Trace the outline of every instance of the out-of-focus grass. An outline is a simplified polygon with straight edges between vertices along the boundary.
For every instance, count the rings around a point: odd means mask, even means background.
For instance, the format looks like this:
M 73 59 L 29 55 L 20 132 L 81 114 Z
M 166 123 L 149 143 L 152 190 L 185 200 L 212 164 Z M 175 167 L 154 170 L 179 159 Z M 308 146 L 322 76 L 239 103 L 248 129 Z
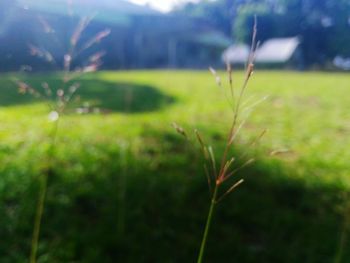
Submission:
M 81 79 L 82 86 L 78 93 L 82 97 L 74 106 L 89 102 L 89 108 L 99 108 L 99 113 L 80 115 L 71 110 L 61 119 L 57 150 L 55 175 L 50 178 L 47 204 L 43 221 L 43 231 L 39 249 L 41 262 L 178 262 L 194 262 L 199 244 L 209 196 L 199 154 L 173 131 L 170 124 L 174 121 L 184 126 L 188 130 L 198 127 L 206 141 L 210 142 L 218 153 L 232 116 L 222 91 L 207 72 L 183 71 L 134 71 L 130 72 L 101 72 Z M 272 72 L 259 72 L 252 78 L 247 96 L 252 102 L 266 95 L 268 99 L 256 108 L 240 136 L 236 151 L 241 152 L 249 141 L 265 127 L 269 130 L 256 151 L 250 153 L 258 159 L 255 165 L 241 172 L 247 182 L 219 206 L 215 226 L 210 234 L 207 262 L 331 262 L 336 253 L 346 205 L 344 198 L 350 187 L 350 152 L 348 148 L 350 144 L 350 98 L 347 94 L 350 78 L 347 74 Z M 19 75 L 1 75 L 0 92 L 0 234 L 0 262 L 23 262 L 28 256 L 37 192 L 37 177 L 45 166 L 45 155 L 50 124 L 47 119 L 48 111 L 44 103 L 19 94 L 10 79 Z M 36 86 L 45 80 L 57 89 L 57 75 L 38 74 L 20 77 Z M 350 260 L 349 251 L 345 250 L 343 263 Z M 238 84 L 243 77 L 239 72 L 233 81 Z

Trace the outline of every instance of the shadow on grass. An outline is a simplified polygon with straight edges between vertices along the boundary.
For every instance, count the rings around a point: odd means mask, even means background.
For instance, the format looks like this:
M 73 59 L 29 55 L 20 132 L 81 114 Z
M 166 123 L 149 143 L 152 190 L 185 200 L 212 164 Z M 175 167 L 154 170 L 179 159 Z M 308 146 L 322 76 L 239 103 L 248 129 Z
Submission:
M 205 178 L 198 153 L 190 149 L 177 134 L 163 132 L 145 131 L 142 138 L 144 144 L 140 147 L 118 142 L 106 145 L 95 144 L 91 141 L 67 143 L 59 152 L 55 173 L 50 182 L 40 247 L 41 262 L 195 262 L 208 207 L 209 197 Z M 257 162 L 255 166 L 244 171 L 246 182 L 218 206 L 210 233 L 205 262 L 221 262 L 262 263 L 281 262 L 288 263 L 303 262 L 326 263 L 333 262 L 338 243 L 342 220 L 340 209 L 345 203 L 340 194 L 345 190 L 336 186 L 319 183 L 312 185 L 288 176 L 292 171 L 285 170 L 283 164 L 277 162 L 266 164 Z M 12 180 L 6 186 L 7 191 L 2 191 L 0 214 L 2 242 L 0 246 L 0 262 L 24 262 L 28 254 L 37 189 L 35 181 L 27 179 L 27 185 L 17 185 L 18 180 Z M 22 166 L 2 169 L 2 178 L 22 177 L 28 179 L 28 172 Z M 342 262 L 350 262 L 350 251 L 345 249 Z
M 158 110 L 174 102 L 175 98 L 162 93 L 155 87 L 130 83 L 118 82 L 111 82 L 93 79 L 89 80 L 84 79 L 77 81 L 81 86 L 77 92 L 75 98 L 79 98 L 79 101 L 74 100 L 73 107 L 80 107 L 88 104 L 91 109 L 96 108 L 105 113 L 112 112 L 126 112 L 131 113 L 146 112 Z M 0 100 L 0 106 L 9 106 L 21 104 L 26 104 L 41 101 L 28 94 L 23 95 L 19 93 L 15 83 L 5 79 L 0 84 L 1 93 Z M 47 81 L 51 89 L 55 91 L 61 86 L 61 80 L 57 78 L 50 76 L 46 78 L 44 76 L 40 78 L 36 77 L 29 77 L 23 81 L 34 87 L 42 93 L 44 93 L 43 89 L 41 85 L 44 80 Z

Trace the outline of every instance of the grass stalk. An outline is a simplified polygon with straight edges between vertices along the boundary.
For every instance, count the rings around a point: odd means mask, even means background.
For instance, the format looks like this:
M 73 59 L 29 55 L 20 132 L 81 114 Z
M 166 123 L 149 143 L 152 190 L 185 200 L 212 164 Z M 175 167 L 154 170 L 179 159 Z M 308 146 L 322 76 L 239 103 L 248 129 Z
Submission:
M 232 98 L 232 102 L 231 104 L 233 111 L 233 119 L 229 130 L 225 148 L 222 155 L 221 164 L 217 172 L 217 169 L 214 152 L 212 146 L 206 146 L 198 132 L 199 131 L 195 131 L 198 141 L 202 149 L 204 157 L 210 164 L 213 170 L 213 174 L 212 179 L 208 172 L 207 174 L 209 189 L 211 189 L 211 182 L 214 182 L 214 189 L 211 197 L 211 201 L 204 231 L 198 256 L 197 263 L 202 263 L 212 219 L 216 204 L 220 201 L 242 183 L 244 179 L 241 179 L 235 183 L 232 184 L 224 194 L 220 193 L 220 197 L 218 199 L 219 186 L 230 178 L 239 170 L 252 162 L 253 159 L 250 159 L 241 166 L 233 169 L 232 164 L 236 158 L 228 155 L 236 137 L 240 130 L 241 124 L 237 127 L 241 111 L 241 105 L 243 97 L 249 81 L 254 69 L 254 60 L 256 48 L 256 44 L 257 22 L 255 17 L 253 32 L 251 49 L 247 63 L 244 81 L 238 93 L 238 98 L 235 98 L 234 94 L 235 94 L 233 85 L 232 70 L 231 66 L 227 63 L 227 68 L 230 90 Z M 223 86 L 220 77 L 213 68 L 208 68 L 214 76 L 217 84 L 221 89 Z M 175 130 L 187 138 L 185 131 L 179 126 L 175 125 Z M 207 167 L 205 163 L 205 168 Z
M 80 53 L 101 41 L 101 40 L 109 35 L 110 31 L 109 29 L 98 32 L 94 37 L 84 44 L 77 53 L 76 48 L 83 32 L 92 20 L 92 17 L 86 17 L 81 19 L 70 39 L 70 46 L 68 51 L 63 58 L 64 63 L 63 68 L 63 76 L 61 88 L 56 91 L 56 100 L 53 100 L 53 90 L 51 90 L 48 84 L 41 86 L 45 90 L 44 94 L 27 84 L 21 81 L 16 81 L 19 87 L 19 92 L 23 94 L 28 93 L 33 95 L 38 98 L 44 99 L 47 103 L 51 111 L 52 116 L 49 115 L 49 119 L 54 122 L 51 134 L 50 135 L 51 142 L 48 150 L 48 161 L 46 170 L 39 179 L 40 180 L 39 195 L 36 210 L 32 239 L 31 244 L 30 263 L 36 263 L 39 239 L 48 185 L 49 176 L 53 174 L 55 145 L 58 131 L 58 125 L 60 116 L 73 96 L 79 86 L 75 83 L 69 83 L 78 77 L 88 72 L 96 71 L 101 64 L 100 58 L 104 55 L 101 52 L 97 53 L 90 57 L 88 65 L 83 67 L 82 69 L 72 69 L 72 62 L 78 55 Z M 39 48 L 31 44 L 30 47 L 34 56 L 42 53 L 43 51 Z M 42 19 L 41 22 L 48 26 L 49 26 L 48 22 Z M 54 60 L 49 59 L 48 62 L 56 64 Z M 68 90 L 66 90 L 66 85 L 70 86 Z M 50 56 L 51 59 L 52 55 L 50 53 L 46 51 Z
M 120 239 L 122 239 L 125 231 L 125 226 L 126 198 L 126 194 L 127 196 L 126 189 L 127 183 L 128 163 L 129 145 L 126 143 L 121 142 L 120 156 L 121 164 L 119 177 L 118 178 L 118 197 L 117 201 L 118 205 L 117 228 L 117 232 Z
M 348 238 L 348 232 L 350 228 L 350 201 L 348 201 L 344 212 L 344 220 L 341 231 L 340 238 L 336 253 L 334 261 L 334 263 L 341 263 L 342 261 L 345 248 Z
M 216 201 L 218 190 L 219 185 L 217 184 L 216 183 L 212 197 L 210 206 L 204 231 L 199 253 L 197 263 L 202 263 L 205 250 L 208 236 L 209 231 L 212 220 L 213 213 L 217 202 Z
M 39 198 L 37 203 L 37 207 L 34 225 L 31 247 L 30 263 L 36 263 L 37 256 L 38 244 L 40 233 L 42 219 L 44 207 L 46 196 L 47 189 L 48 173 L 45 173 L 42 175 L 40 187 Z
M 46 196 L 48 185 L 48 176 L 52 173 L 53 161 L 53 157 L 56 141 L 58 131 L 58 127 L 59 119 L 54 123 L 50 137 L 51 137 L 51 142 L 50 146 L 48 150 L 48 166 L 46 171 L 42 174 L 41 178 L 41 182 L 39 192 L 39 196 L 37 204 L 34 226 L 31 245 L 30 263 L 37 263 L 37 256 L 38 246 L 43 215 L 45 202 L 46 200 Z
M 337 251 L 335 258 L 334 263 L 341 263 L 342 261 L 344 250 L 347 238 L 347 233 L 346 224 L 344 224 L 343 231 L 342 229 L 340 240 Z

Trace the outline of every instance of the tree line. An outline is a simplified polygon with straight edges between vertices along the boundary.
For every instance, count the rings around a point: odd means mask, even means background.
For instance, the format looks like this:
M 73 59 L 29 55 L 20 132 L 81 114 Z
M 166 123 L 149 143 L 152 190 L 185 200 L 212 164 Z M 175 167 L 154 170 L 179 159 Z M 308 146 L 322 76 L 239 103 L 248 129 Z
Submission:
M 214 1 L 204 0 L 197 4 L 188 4 L 175 12 L 198 18 L 209 20 L 213 26 L 231 36 L 235 42 L 242 43 L 249 43 L 250 39 L 254 16 L 258 16 L 258 39 L 262 42 L 269 38 L 282 37 L 299 36 L 301 41 L 301 48 L 304 62 L 306 66 L 323 66 L 330 62 L 334 57 L 338 55 L 345 57 L 350 57 L 350 13 L 350 0 L 218 0 Z

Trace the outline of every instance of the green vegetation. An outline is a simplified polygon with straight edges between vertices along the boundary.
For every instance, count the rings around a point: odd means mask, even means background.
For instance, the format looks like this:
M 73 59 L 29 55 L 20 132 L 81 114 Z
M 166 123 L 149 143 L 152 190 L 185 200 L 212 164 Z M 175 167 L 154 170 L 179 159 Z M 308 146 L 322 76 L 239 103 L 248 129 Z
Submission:
M 181 123 L 186 130 L 197 128 L 208 143 L 215 146 L 214 152 L 222 150 L 231 115 L 224 97 L 209 72 L 179 71 L 137 71 L 133 72 L 100 72 L 83 78 L 78 93 L 82 98 L 73 105 L 88 108 L 89 114 L 75 114 L 73 108 L 61 119 L 55 154 L 55 168 L 50 177 L 39 248 L 39 262 L 195 262 L 210 198 L 203 169 L 200 151 L 189 144 L 172 129 L 171 122 Z M 240 136 L 235 151 L 243 151 L 256 134 L 265 128 L 269 130 L 257 149 L 249 153 L 257 162 L 240 173 L 237 178 L 245 177 L 245 183 L 218 205 L 205 257 L 205 262 L 311 262 L 332 262 L 336 257 L 344 228 L 344 218 L 350 211 L 348 194 L 350 189 L 349 170 L 350 120 L 348 88 L 350 77 L 345 74 L 274 72 L 258 72 L 251 79 L 246 98 L 253 102 L 266 95 L 269 99 L 257 107 Z M 0 262 L 24 262 L 28 260 L 38 189 L 39 176 L 47 164 L 46 154 L 51 123 L 48 122 L 48 110 L 45 104 L 26 95 L 19 95 L 11 79 L 16 76 L 36 86 L 47 80 L 54 88 L 60 76 L 43 74 L 24 76 L 7 74 L 1 76 L 0 119 L 0 250 Z M 343 248 L 342 262 L 350 261 L 350 251 Z M 233 82 L 240 83 L 236 78 L 244 78 L 239 72 Z M 350 246 L 345 237 L 343 247 Z

